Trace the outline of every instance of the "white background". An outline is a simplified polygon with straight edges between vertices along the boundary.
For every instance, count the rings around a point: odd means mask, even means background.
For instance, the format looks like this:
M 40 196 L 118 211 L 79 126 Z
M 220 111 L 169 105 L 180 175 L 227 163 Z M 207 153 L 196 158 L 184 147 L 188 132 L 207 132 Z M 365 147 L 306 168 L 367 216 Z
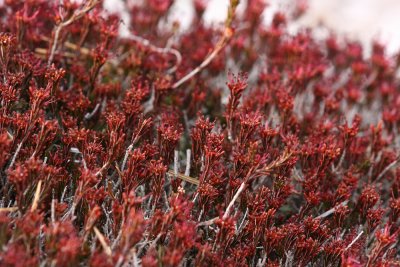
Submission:
M 396 52 L 400 47 L 400 0 L 308 0 L 309 4 L 309 8 L 307 12 L 295 25 L 291 25 L 291 29 L 295 30 L 299 27 L 305 26 L 312 27 L 319 35 L 323 35 L 327 33 L 327 29 L 332 30 L 340 36 L 352 39 L 359 40 L 368 47 L 373 39 L 378 40 L 387 45 L 389 54 Z M 193 11 L 192 0 L 176 0 L 170 15 L 170 21 L 179 20 L 183 31 L 189 25 Z M 217 24 L 223 21 L 226 15 L 226 10 L 229 0 L 209 0 L 209 5 L 205 14 L 205 19 L 208 23 Z M 270 20 L 271 15 L 277 10 L 294 4 L 294 0 L 267 0 L 269 6 L 264 13 L 265 21 Z M 105 0 L 105 7 L 111 12 L 116 11 L 120 13 L 124 11 L 123 5 L 121 0 Z M 137 3 L 142 0 L 125 0 L 128 2 Z M 123 14 L 124 20 L 129 20 L 129 14 Z M 244 6 L 246 0 L 242 0 L 241 6 Z

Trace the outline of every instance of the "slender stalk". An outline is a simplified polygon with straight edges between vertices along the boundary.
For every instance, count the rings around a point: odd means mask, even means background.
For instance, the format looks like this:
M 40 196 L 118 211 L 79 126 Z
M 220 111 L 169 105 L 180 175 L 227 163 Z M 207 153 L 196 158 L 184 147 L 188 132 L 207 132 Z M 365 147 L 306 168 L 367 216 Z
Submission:
M 68 20 L 64 21 L 57 25 L 54 31 L 54 37 L 50 51 L 50 52 L 47 64 L 48 67 L 52 64 L 58 44 L 59 36 L 63 28 L 68 26 L 77 20 L 81 18 L 87 13 L 95 7 L 99 2 L 98 0 L 89 0 L 84 6 L 81 10 L 76 10 Z
M 182 56 L 180 52 L 176 49 L 167 47 L 162 48 L 154 45 L 148 40 L 142 37 L 130 33 L 126 38 L 142 45 L 157 53 L 164 54 L 171 54 L 175 56 L 176 60 L 176 62 L 174 66 L 167 71 L 170 74 L 175 72 L 182 61 Z
M 38 183 L 35 193 L 31 209 L 31 212 L 35 211 L 37 209 L 40 196 L 40 193 L 42 184 L 42 180 L 41 179 Z
M 345 251 L 346 251 L 352 247 L 357 240 L 361 237 L 364 232 L 362 230 L 352 241 L 345 249 Z
M 243 182 L 242 183 L 234 196 L 228 206 L 222 218 L 222 219 L 226 219 L 230 214 L 230 212 L 235 202 L 238 198 L 245 188 L 246 184 L 247 183 Z
M 334 207 L 320 215 L 315 218 L 317 219 L 321 219 L 326 217 L 334 213 L 336 208 L 341 207 L 347 205 L 348 201 L 347 199 L 346 201 L 344 201 L 337 206 Z
M 93 229 L 95 233 L 96 236 L 100 242 L 106 255 L 111 256 L 112 254 L 111 248 L 110 248 L 105 240 L 104 236 L 101 233 L 97 228 L 98 227 L 94 226 Z
M 16 150 L 15 153 L 14 153 L 9 166 L 8 169 L 11 169 L 13 166 L 20 151 L 24 142 L 24 141 L 25 140 L 21 141 L 18 145 Z
M 170 175 L 175 177 L 175 176 L 180 179 L 195 185 L 199 185 L 199 180 L 196 178 L 195 178 L 188 176 L 184 175 L 180 173 L 174 174 L 176 173 L 172 170 L 169 170 L 168 173 Z
M 210 64 L 223 49 L 233 36 L 234 32 L 232 28 L 232 23 L 235 15 L 236 9 L 239 3 L 239 0 L 231 0 L 228 9 L 228 14 L 227 18 L 225 22 L 225 28 L 223 34 L 219 40 L 211 53 L 206 57 L 202 63 L 179 80 L 172 85 L 172 88 L 175 89 L 179 87 L 191 79 Z
M 380 181 L 381 178 L 392 168 L 399 162 L 400 158 L 400 155 L 398 158 L 391 163 L 377 176 L 376 181 L 376 182 Z

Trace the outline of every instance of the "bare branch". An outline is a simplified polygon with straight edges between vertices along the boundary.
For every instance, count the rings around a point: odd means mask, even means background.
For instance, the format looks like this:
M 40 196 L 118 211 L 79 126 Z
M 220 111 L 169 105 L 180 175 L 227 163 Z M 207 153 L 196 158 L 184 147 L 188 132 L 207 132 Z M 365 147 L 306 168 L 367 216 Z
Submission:
M 181 174 L 182 173 L 178 173 L 175 175 L 175 172 L 172 170 L 170 170 L 169 169 L 168 174 L 175 177 L 176 176 L 178 178 L 187 182 L 197 185 L 199 185 L 199 180 L 196 178 L 195 178 Z
M 400 159 L 400 155 L 398 158 L 391 163 L 383 170 L 382 171 L 377 177 L 376 180 L 376 182 L 380 180 L 389 170 L 395 166 L 396 166 Z
M 121 167 L 121 173 L 124 170 L 126 165 L 129 154 L 130 153 L 132 152 L 134 144 L 130 144 L 127 149 L 125 153 L 125 154 Z
M 244 223 L 248 214 L 249 210 L 250 209 L 246 208 L 245 214 L 244 214 L 241 222 L 237 229 L 236 234 L 237 235 L 240 233 L 244 226 Z
M 37 208 L 40 196 L 40 193 L 42 184 L 42 180 L 39 180 L 35 193 L 31 209 L 31 212 L 35 211 Z
M 219 217 L 214 217 L 216 218 L 210 219 L 210 220 L 198 223 L 196 227 L 207 226 L 209 226 L 215 223 L 218 218 L 219 220 Z
M 17 208 L 19 207 L 2 207 L 4 208 L 0 208 L 0 212 L 13 212 L 19 209 Z
M 243 182 L 242 183 L 234 196 L 230 202 L 222 218 L 222 219 L 226 219 L 229 216 L 231 208 L 232 208 L 235 202 L 240 195 L 243 191 L 245 188 L 246 184 L 247 183 Z
M 92 112 L 89 112 L 84 115 L 84 119 L 87 120 L 89 120 L 96 114 L 100 107 L 100 103 L 97 103 L 95 107 Z
M 362 230 L 352 241 L 345 249 L 345 251 L 346 251 L 351 248 L 358 239 L 362 236 L 363 232 Z
M 175 72 L 182 61 L 182 57 L 180 52 L 176 49 L 167 47 L 162 48 L 154 45 L 148 40 L 139 36 L 130 33 L 126 38 L 142 45 L 143 46 L 148 48 L 153 51 L 157 53 L 164 54 L 170 54 L 174 55 L 176 59 L 176 63 L 172 68 L 168 69 L 168 71 L 167 72 L 171 74 L 171 73 Z
M 172 85 L 172 87 L 174 90 L 192 78 L 209 65 L 215 58 L 223 49 L 233 36 L 234 32 L 232 28 L 232 24 L 239 1 L 235 0 L 231 0 L 230 5 L 228 9 L 228 14 L 227 18 L 225 22 L 225 28 L 223 33 L 213 50 L 204 60 L 201 64 Z
M 61 32 L 64 27 L 68 26 L 77 20 L 81 18 L 87 13 L 95 7 L 99 2 L 98 0 L 90 0 L 88 1 L 87 1 L 83 8 L 75 11 L 69 19 L 65 21 L 63 21 L 55 27 L 54 33 L 54 37 L 52 45 L 50 51 L 50 53 L 47 64 L 48 68 L 50 66 L 54 59 L 55 53 L 57 48 L 59 36 Z
M 12 157 L 11 162 L 8 168 L 9 169 L 11 169 L 13 166 L 20 151 L 22 147 L 24 140 L 22 140 L 18 145 L 16 150 Z
M 347 205 L 348 201 L 349 200 L 346 200 L 344 201 L 337 206 L 334 207 L 320 215 L 315 218 L 316 219 L 321 219 L 326 217 L 334 213 L 337 208 L 340 207 Z
M 113 255 L 112 254 L 111 248 L 110 248 L 105 240 L 104 236 L 101 233 L 97 228 L 98 227 L 94 226 L 93 229 L 96 235 L 96 236 L 100 242 L 102 246 L 105 253 L 109 256 Z
M 176 179 L 176 175 L 178 174 L 179 168 L 179 152 L 180 151 L 176 150 L 174 152 L 174 174 Z

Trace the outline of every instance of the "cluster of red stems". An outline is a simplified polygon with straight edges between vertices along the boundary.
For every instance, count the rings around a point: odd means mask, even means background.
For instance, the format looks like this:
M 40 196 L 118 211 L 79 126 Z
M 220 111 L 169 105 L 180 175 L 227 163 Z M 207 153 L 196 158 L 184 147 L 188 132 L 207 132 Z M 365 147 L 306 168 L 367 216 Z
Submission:
M 386 56 L 384 46 L 374 42 L 370 56 L 364 56 L 361 44 L 350 41 L 338 41 L 334 34 L 318 42 L 306 28 L 291 36 L 287 29 L 287 23 L 298 18 L 305 9 L 301 3 L 286 13 L 277 12 L 269 25 L 262 24 L 262 12 L 267 5 L 261 0 L 247 0 L 247 6 L 240 15 L 237 11 L 238 0 L 230 0 L 226 23 L 218 27 L 207 26 L 202 19 L 207 3 L 203 0 L 194 0 L 195 13 L 190 28 L 179 32 L 179 25 L 165 26 L 174 0 L 127 1 L 125 9 L 132 15 L 129 23 L 130 35 L 118 35 L 121 18 L 105 11 L 101 1 L 4 0 L 0 12 L 0 266 L 355 266 L 400 266 L 400 169 L 399 165 L 400 123 L 399 56 Z

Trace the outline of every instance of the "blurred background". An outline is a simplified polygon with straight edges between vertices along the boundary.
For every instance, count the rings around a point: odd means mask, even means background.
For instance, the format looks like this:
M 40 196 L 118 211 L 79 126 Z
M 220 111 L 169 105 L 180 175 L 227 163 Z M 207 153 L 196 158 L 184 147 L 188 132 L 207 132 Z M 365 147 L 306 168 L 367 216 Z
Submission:
M 303 27 L 311 27 L 316 37 L 322 38 L 326 36 L 331 32 L 335 32 L 339 37 L 362 42 L 365 48 L 366 54 L 368 54 L 370 43 L 375 40 L 387 45 L 387 50 L 388 54 L 396 53 L 400 47 L 400 0 L 265 0 L 269 5 L 263 14 L 266 24 L 270 21 L 274 13 L 279 10 L 287 10 L 291 8 L 295 5 L 302 5 L 307 6 L 305 13 L 296 21 L 290 25 L 290 29 L 293 33 Z M 178 20 L 181 26 L 181 30 L 185 30 L 190 24 L 191 18 L 194 11 L 192 0 L 176 0 L 169 18 L 169 24 Z M 217 26 L 224 21 L 229 0 L 203 0 L 209 4 L 205 16 L 206 22 Z M 105 7 L 112 12 L 124 13 L 123 0 L 105 0 Z M 143 0 L 125 0 L 126 2 L 136 3 Z M 129 14 L 122 14 L 124 20 L 129 20 Z M 241 9 L 246 5 L 246 0 L 241 0 Z

